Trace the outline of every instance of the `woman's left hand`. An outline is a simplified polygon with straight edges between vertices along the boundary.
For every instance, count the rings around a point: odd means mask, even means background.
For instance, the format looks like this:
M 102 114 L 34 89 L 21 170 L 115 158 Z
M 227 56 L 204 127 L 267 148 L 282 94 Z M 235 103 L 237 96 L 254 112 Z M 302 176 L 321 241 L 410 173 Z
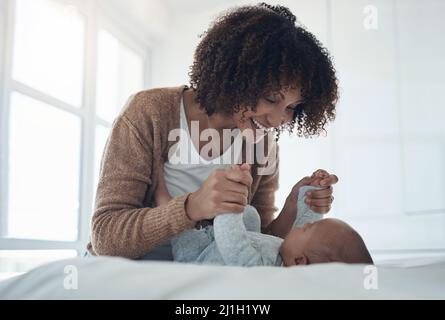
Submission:
M 313 190 L 307 191 L 305 195 L 306 197 L 305 203 L 315 212 L 322 214 L 326 214 L 330 211 L 332 203 L 334 199 L 333 195 L 333 189 L 332 185 L 337 183 L 339 179 L 335 174 L 330 174 L 326 171 L 322 169 L 318 169 L 309 177 L 305 177 L 302 181 L 301 185 L 296 184 L 293 191 L 296 192 L 296 196 L 298 196 L 299 187 L 303 185 L 317 185 L 318 186 L 323 187 L 323 189 L 317 190 Z M 314 184 L 314 181 L 318 183 Z

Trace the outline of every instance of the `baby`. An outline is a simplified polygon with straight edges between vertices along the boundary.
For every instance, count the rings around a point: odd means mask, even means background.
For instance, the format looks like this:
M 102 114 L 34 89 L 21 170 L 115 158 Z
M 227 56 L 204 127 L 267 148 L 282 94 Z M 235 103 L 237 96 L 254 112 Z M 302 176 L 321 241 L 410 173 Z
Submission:
M 213 220 L 213 224 L 200 229 L 186 230 L 171 240 L 173 257 L 176 262 L 242 266 L 287 266 L 331 262 L 359 263 L 372 264 L 372 259 L 360 235 L 349 225 L 337 219 L 321 219 L 322 215 L 314 212 L 304 203 L 304 196 L 306 191 L 314 189 L 322 189 L 319 185 L 320 178 L 314 178 L 309 185 L 300 188 L 297 203 L 297 217 L 291 230 L 284 240 L 278 237 L 261 233 L 260 216 L 254 207 L 247 205 L 243 213 L 225 213 L 217 215 Z M 168 194 L 162 175 L 159 180 L 161 193 Z M 169 200 L 169 196 L 162 196 L 162 202 Z

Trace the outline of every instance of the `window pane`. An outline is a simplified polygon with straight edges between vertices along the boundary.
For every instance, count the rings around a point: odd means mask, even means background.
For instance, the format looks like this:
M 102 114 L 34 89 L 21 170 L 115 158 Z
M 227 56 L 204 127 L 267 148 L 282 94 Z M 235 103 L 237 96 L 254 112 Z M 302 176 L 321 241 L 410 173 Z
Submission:
M 13 78 L 23 83 L 75 106 L 81 106 L 82 97 L 85 29 L 83 18 L 77 12 L 75 7 L 49 0 L 17 0 L 16 5 L 16 11 L 13 65 Z
M 121 47 L 121 53 L 122 63 L 124 66 L 121 71 L 121 87 L 119 92 L 120 94 L 118 102 L 121 108 L 124 103 L 125 103 L 128 98 L 128 96 L 143 88 L 144 74 L 144 64 L 142 59 L 136 54 L 131 50 L 125 47 Z
M 131 50 L 120 43 L 116 38 L 106 31 L 101 30 L 99 33 L 98 54 L 97 95 L 96 107 L 98 116 L 107 121 L 112 122 L 130 95 L 142 89 L 144 76 L 144 64 L 143 59 Z
M 79 172 L 81 124 L 78 117 L 65 112 L 17 93 L 13 93 L 11 98 L 10 139 L 10 159 L 8 227 L 7 237 L 72 241 L 77 239 L 78 212 L 79 206 Z

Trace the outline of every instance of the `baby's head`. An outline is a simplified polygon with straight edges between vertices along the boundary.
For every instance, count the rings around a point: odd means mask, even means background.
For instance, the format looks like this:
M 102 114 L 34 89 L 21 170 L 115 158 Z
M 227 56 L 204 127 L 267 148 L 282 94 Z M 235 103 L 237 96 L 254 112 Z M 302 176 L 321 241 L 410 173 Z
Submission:
M 317 263 L 335 262 L 354 263 L 373 264 L 373 261 L 366 246 L 361 237 L 353 228 L 341 220 L 329 218 L 306 224 L 301 227 L 296 227 L 291 230 L 284 240 L 279 251 L 285 266 L 312 264 Z

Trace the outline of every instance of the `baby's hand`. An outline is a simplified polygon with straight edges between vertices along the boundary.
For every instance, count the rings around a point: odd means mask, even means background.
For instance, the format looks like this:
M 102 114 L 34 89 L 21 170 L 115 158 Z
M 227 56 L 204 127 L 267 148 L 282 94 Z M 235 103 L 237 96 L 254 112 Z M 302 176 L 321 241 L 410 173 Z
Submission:
M 158 178 L 158 183 L 157 187 L 155 191 L 155 201 L 157 206 L 160 206 L 165 204 L 169 202 L 172 198 L 168 190 L 165 182 L 164 173 L 164 164 L 162 163 L 159 169 Z

